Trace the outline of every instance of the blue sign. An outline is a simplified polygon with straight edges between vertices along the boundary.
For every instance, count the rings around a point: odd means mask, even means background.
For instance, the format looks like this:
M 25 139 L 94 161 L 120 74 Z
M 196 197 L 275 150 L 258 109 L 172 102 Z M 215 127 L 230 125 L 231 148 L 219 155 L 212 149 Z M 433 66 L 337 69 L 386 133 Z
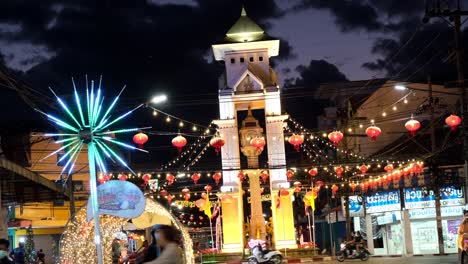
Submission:
M 430 190 L 426 190 L 422 188 L 405 188 L 405 209 L 428 208 L 435 207 L 435 197 L 434 192 Z M 462 189 L 458 188 L 454 188 L 453 186 L 446 187 L 440 188 L 441 202 L 441 206 L 456 206 L 465 204 L 464 194 Z
M 363 200 L 361 196 L 349 196 L 349 209 L 350 217 L 359 217 L 364 216 L 363 204 Z M 344 206 L 343 209 L 343 216 L 346 216 L 346 211 Z M 342 204 L 344 204 L 344 196 L 342 199 Z
M 374 213 L 394 211 L 399 211 L 401 208 L 400 202 L 399 191 L 388 191 L 384 192 L 378 192 L 371 196 L 367 196 L 365 204 L 367 213 Z
M 99 213 L 117 216 L 123 218 L 131 219 L 139 216 L 145 211 L 146 202 L 143 194 L 139 187 L 128 181 L 112 180 L 97 187 L 98 200 L 99 206 Z M 88 200 L 87 209 L 87 217 L 89 222 L 93 218 L 91 200 Z

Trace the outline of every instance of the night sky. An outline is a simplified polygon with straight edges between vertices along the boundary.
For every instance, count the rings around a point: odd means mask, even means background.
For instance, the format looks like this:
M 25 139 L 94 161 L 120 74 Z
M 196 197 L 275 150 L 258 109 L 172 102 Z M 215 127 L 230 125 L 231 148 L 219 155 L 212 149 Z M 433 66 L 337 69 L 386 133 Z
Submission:
M 219 42 L 230 27 L 238 18 L 244 3 L 249 17 L 261 25 L 270 36 L 281 39 L 280 56 L 273 59 L 273 65 L 282 80 L 286 94 L 297 95 L 305 91 L 310 95 L 297 99 L 284 97 L 285 110 L 309 126 L 314 125 L 316 115 L 321 113 L 322 104 L 313 109 L 309 107 L 313 99 L 310 92 L 316 89 L 320 83 L 386 77 L 411 81 L 424 80 L 429 72 L 437 82 L 455 79 L 454 66 L 443 61 L 450 51 L 453 32 L 442 20 L 434 19 L 427 24 L 421 22 L 424 11 L 424 1 L 380 0 L 189 0 L 105 0 L 101 1 L 81 0 L 68 1 L 48 0 L 1 0 L 0 5 L 0 61 L 31 88 L 31 103 L 43 108 L 50 106 L 48 85 L 64 96 L 70 95 L 72 75 L 83 85 L 85 73 L 94 79 L 103 74 L 105 92 L 109 97 L 127 83 L 120 110 L 145 102 L 154 94 L 167 93 L 170 101 L 161 107 L 165 111 L 204 125 L 218 117 L 217 100 L 218 79 L 224 66 L 212 59 L 211 44 Z M 44 123 L 15 92 L 2 87 L 0 102 L 11 114 L 1 116 L 2 128 L 22 125 L 37 130 Z M 140 110 L 134 123 L 160 127 L 148 111 Z

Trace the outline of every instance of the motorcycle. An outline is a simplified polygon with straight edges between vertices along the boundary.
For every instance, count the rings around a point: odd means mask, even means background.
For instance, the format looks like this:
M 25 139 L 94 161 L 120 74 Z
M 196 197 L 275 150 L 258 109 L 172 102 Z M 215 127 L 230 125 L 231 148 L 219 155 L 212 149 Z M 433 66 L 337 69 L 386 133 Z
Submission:
M 341 251 L 337 252 L 336 257 L 337 261 L 342 262 L 346 259 L 359 259 L 363 261 L 367 261 L 369 259 L 370 253 L 366 247 L 362 246 L 361 246 L 359 250 L 356 250 L 356 254 L 351 254 L 350 256 L 348 245 L 349 247 L 349 243 L 344 242 L 340 244 L 340 250 Z
M 281 264 L 283 259 L 281 252 L 277 251 L 263 250 L 262 249 L 261 245 L 257 245 L 252 248 L 252 254 L 253 255 L 248 258 L 248 264 L 266 263 Z

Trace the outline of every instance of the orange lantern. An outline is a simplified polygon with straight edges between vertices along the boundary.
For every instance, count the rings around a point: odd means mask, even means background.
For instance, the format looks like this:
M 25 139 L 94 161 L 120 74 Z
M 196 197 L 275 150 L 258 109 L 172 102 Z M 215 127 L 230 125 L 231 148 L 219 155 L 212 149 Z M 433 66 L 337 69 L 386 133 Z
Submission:
M 175 197 L 171 195 L 167 195 L 166 198 L 167 199 L 169 204 L 170 204 L 172 200 L 172 199 Z
M 267 171 L 262 171 L 261 176 L 262 182 L 265 183 L 266 183 L 267 179 L 268 179 L 269 175 Z
M 135 134 L 133 138 L 134 143 L 136 143 L 137 144 L 139 148 L 143 148 L 144 144 L 148 141 L 148 136 L 145 134 L 141 132 L 140 132 L 136 134 Z
M 125 174 L 119 174 L 118 177 L 119 180 L 123 181 L 127 180 L 127 175 Z
M 243 172 L 239 172 L 238 174 L 238 178 L 241 183 L 242 183 L 245 177 L 245 176 Z
M 293 190 L 297 193 L 299 193 L 300 192 L 302 187 L 302 183 L 297 181 L 298 182 L 294 182 L 294 184 L 293 184 L 295 188 L 295 190 Z
M 178 152 L 180 153 L 185 145 L 187 144 L 187 142 L 186 138 L 180 135 L 179 135 L 172 139 L 172 145 L 177 148 Z
M 337 175 L 338 178 L 341 178 L 342 174 L 344 171 L 345 170 L 341 167 L 335 167 L 335 171 Z
M 218 185 L 220 181 L 220 180 L 222 177 L 221 173 L 217 172 L 219 173 L 215 173 L 213 176 L 213 180 L 214 179 L 216 184 Z
M 319 189 L 324 186 L 324 182 L 322 181 L 317 181 L 315 184 L 317 189 Z
M 194 173 L 191 177 L 191 178 L 194 182 L 196 185 L 201 177 L 199 173 Z
M 195 203 L 195 205 L 199 208 L 203 208 L 205 206 L 206 202 L 206 200 L 204 199 L 198 199 Z
M 328 136 L 329 140 L 333 142 L 336 147 L 343 138 L 344 137 L 342 132 L 338 131 L 334 131 L 328 134 Z
M 211 192 L 212 188 L 212 186 L 211 185 L 207 185 L 203 188 L 206 190 L 204 191 Z
M 264 147 L 266 144 L 266 142 L 264 138 L 262 137 L 258 137 L 251 139 L 250 144 L 250 145 L 256 148 L 257 152 L 262 152 Z
M 419 121 L 412 119 L 411 119 L 405 123 L 405 128 L 410 132 L 411 136 L 415 136 L 415 135 L 417 131 L 420 127 L 421 126 Z
M 377 137 L 381 135 L 381 129 L 379 127 L 372 125 L 374 126 L 370 126 L 366 129 L 366 133 L 371 139 L 371 141 L 376 141 Z
M 294 171 L 290 170 L 289 169 L 286 173 L 286 174 L 288 181 L 292 181 L 291 180 L 294 175 Z
M 391 164 L 389 164 L 385 166 L 384 169 L 387 173 L 391 173 L 393 170 L 393 165 Z
M 147 174 L 149 173 L 145 174 L 142 176 L 142 180 L 143 179 L 145 185 L 148 185 L 148 183 L 151 178 L 151 174 Z
M 445 119 L 446 124 L 451 128 L 451 131 L 456 131 L 457 127 L 461 124 L 462 119 L 458 116 L 453 114 L 449 116 Z
M 289 139 L 289 143 L 294 146 L 295 149 L 298 153 L 299 151 L 299 147 L 304 141 L 304 136 L 302 135 L 293 134 Z
M 308 171 L 309 175 L 312 175 L 310 176 L 315 177 L 318 173 L 318 169 L 317 168 L 313 168 Z
M 164 190 L 160 190 L 160 194 L 161 196 L 166 197 L 168 193 L 167 192 L 167 191 L 163 189 Z
M 363 164 L 360 168 L 361 174 L 364 176 L 368 170 L 368 166 L 364 165 Z
M 352 190 L 352 192 L 356 192 L 355 191 L 357 185 L 355 183 L 351 183 L 350 186 Z
M 167 180 L 169 185 L 172 185 L 174 183 L 175 177 L 175 176 L 171 174 L 167 174 L 166 176 L 166 180 Z
M 283 189 L 280 190 L 280 196 L 288 196 L 290 194 L 288 190 L 283 188 Z
M 216 153 L 218 154 L 223 146 L 224 146 L 225 142 L 223 138 L 216 136 L 210 140 L 210 145 L 214 148 L 215 148 Z
M 331 188 L 332 192 L 332 195 L 335 196 L 337 191 L 338 191 L 339 187 L 337 185 L 333 184 Z

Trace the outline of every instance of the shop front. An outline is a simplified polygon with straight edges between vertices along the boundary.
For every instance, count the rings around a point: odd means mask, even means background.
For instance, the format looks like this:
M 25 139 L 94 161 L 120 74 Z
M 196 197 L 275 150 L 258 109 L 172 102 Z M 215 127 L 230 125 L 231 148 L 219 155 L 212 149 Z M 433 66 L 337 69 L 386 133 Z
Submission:
M 408 210 L 411 232 L 411 237 L 413 248 L 413 254 L 439 254 L 437 226 L 435 203 L 435 197 L 433 192 L 422 188 L 405 188 L 405 206 Z M 458 228 L 463 219 L 464 203 L 464 194 L 461 188 L 448 187 L 440 188 L 441 196 L 441 210 L 444 250 L 445 253 L 457 253 L 457 234 Z
M 372 235 L 373 239 L 373 245 L 374 255 L 400 255 L 404 253 L 404 232 L 402 222 L 400 195 L 398 190 L 393 191 L 377 192 L 371 196 L 367 196 L 365 200 L 365 207 L 366 213 L 371 221 L 372 227 L 367 229 L 367 236 Z

